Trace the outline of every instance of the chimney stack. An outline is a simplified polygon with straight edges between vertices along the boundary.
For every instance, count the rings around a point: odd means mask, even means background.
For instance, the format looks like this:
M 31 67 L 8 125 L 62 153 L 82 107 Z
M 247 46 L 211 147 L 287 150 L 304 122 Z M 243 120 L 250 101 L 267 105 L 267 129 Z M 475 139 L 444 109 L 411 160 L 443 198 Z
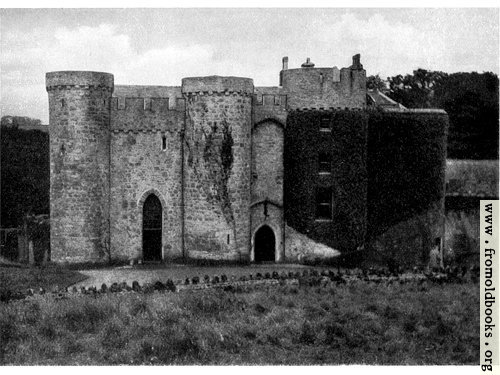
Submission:
M 286 56 L 282 58 L 282 70 L 287 70 L 288 68 L 288 57 Z
M 360 70 L 363 69 L 363 65 L 360 62 L 360 54 L 357 54 L 352 57 L 353 64 L 352 62 L 351 70 L 352 69 Z

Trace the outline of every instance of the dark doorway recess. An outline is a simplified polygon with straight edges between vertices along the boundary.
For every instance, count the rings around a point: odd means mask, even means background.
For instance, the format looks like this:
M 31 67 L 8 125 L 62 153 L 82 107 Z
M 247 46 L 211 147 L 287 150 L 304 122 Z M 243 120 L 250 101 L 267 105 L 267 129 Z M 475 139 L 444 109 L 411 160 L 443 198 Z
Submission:
M 143 239 L 142 243 L 143 249 L 143 261 L 160 261 L 162 258 L 162 206 L 160 201 L 156 195 L 152 194 L 146 198 L 143 207 Z
M 275 236 L 272 229 L 268 226 L 264 225 L 256 232 L 255 237 L 255 241 L 254 246 L 255 256 L 254 258 L 255 262 L 275 262 Z

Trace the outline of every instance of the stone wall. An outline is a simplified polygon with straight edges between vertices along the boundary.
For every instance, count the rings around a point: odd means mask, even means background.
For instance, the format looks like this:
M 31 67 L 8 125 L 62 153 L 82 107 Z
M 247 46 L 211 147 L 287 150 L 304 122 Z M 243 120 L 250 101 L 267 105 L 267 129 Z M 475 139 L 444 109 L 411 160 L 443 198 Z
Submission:
M 183 93 L 186 99 L 185 148 L 185 250 L 190 258 L 199 258 L 243 260 L 248 259 L 250 239 L 250 148 L 253 83 L 250 79 L 231 77 L 183 78 Z
M 113 96 L 115 97 L 124 98 L 126 97 L 131 98 L 161 98 L 168 99 L 170 109 L 174 109 L 176 105 L 176 101 L 178 98 L 182 98 L 181 87 L 179 86 L 156 86 L 134 85 L 115 85 Z
M 274 120 L 266 120 L 263 122 L 259 123 L 254 126 L 252 134 L 252 172 L 251 219 L 252 237 L 251 260 L 254 261 L 255 247 L 255 235 L 258 229 L 263 225 L 267 225 L 273 230 L 275 237 L 275 260 L 279 262 L 284 260 L 284 233 L 283 229 L 284 225 L 283 210 L 283 183 L 284 175 L 283 162 L 284 140 L 284 124 L 278 123 Z
M 287 96 L 282 93 L 282 89 L 278 87 L 256 87 L 254 92 L 253 105 L 253 123 L 256 124 L 266 120 L 273 120 L 285 125 L 288 112 L 287 111 Z
M 47 74 L 46 85 L 49 96 L 50 128 L 50 171 L 51 179 L 50 194 L 51 210 L 50 214 L 51 226 L 51 240 L 52 260 L 60 262 L 104 261 L 109 258 L 109 131 L 110 116 L 109 108 L 113 85 L 113 76 L 107 73 L 85 72 L 55 72 Z
M 182 249 L 181 170 L 182 166 L 181 141 L 181 132 L 179 127 L 169 127 L 169 122 L 165 121 L 157 124 L 156 130 L 135 132 L 113 131 L 111 141 L 111 197 L 111 250 L 113 258 L 122 259 L 133 259 L 142 258 L 142 226 L 143 204 L 149 194 L 155 194 L 162 204 L 163 214 L 162 237 L 162 259 L 182 258 Z M 166 149 L 162 151 L 162 137 L 166 137 Z
M 283 85 L 282 94 L 287 96 L 287 100 L 288 108 L 293 109 L 310 108 L 323 109 L 336 108 L 361 108 L 365 106 L 366 102 L 366 72 L 361 65 L 353 65 L 352 67 L 339 69 L 335 67 L 331 68 L 319 68 L 305 67 L 298 69 L 287 69 L 281 71 L 282 87 Z
M 284 125 L 273 121 L 265 121 L 255 126 L 252 135 L 252 202 L 268 199 L 282 205 L 283 203 L 283 180 L 284 176 L 283 163 L 284 141 Z
M 177 97 L 180 93 L 180 87 L 145 86 L 117 86 L 111 105 L 111 216 L 111 249 L 112 257 L 118 259 L 142 259 L 142 226 L 143 204 L 149 194 L 155 194 L 160 200 L 163 209 L 162 238 L 162 259 L 179 258 L 183 256 L 182 247 L 182 134 L 184 126 L 184 99 Z

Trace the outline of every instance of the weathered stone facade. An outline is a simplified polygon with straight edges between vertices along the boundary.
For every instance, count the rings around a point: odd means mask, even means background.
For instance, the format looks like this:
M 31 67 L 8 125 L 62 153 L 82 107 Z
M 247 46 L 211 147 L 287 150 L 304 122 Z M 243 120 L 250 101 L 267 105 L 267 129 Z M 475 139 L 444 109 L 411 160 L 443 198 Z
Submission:
M 202 259 L 244 261 L 297 261 L 309 257 L 335 257 L 340 252 L 331 244 L 286 225 L 286 207 L 294 204 L 283 199 L 287 173 L 284 162 L 288 113 L 304 110 L 366 109 L 366 73 L 356 54 L 349 68 L 316 68 L 309 60 L 298 69 L 288 69 L 288 59 L 284 57 L 279 87 L 254 87 L 253 80 L 248 78 L 215 76 L 184 78 L 180 87 L 115 85 L 112 74 L 93 72 L 53 72 L 47 74 L 50 114 L 51 198 L 51 248 L 53 261 L 96 262 L 112 259 L 144 260 L 146 251 L 155 251 L 154 259 Z M 344 185 L 364 190 L 366 185 L 349 182 L 349 171 L 360 163 L 348 167 L 350 150 L 332 149 L 329 154 L 335 167 L 331 178 L 342 179 Z M 161 207 L 161 216 L 156 220 L 146 204 L 152 196 Z M 358 124 L 349 131 L 343 131 L 342 137 L 365 137 L 356 130 L 363 124 Z M 366 201 L 356 203 L 362 216 L 356 222 L 364 223 Z M 354 242 L 363 242 L 364 229 L 359 231 Z M 338 148 L 347 143 L 342 139 L 331 144 Z M 351 241 L 342 237 L 338 243 Z M 334 199 L 345 199 L 345 194 Z

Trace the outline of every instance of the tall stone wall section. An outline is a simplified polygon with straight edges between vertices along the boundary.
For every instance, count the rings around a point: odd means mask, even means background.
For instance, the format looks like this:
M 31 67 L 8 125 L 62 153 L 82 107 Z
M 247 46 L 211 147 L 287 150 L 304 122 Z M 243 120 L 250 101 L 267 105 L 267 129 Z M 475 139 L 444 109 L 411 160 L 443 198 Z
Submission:
M 149 95 L 165 94 L 158 90 L 137 92 L 130 89 L 120 91 L 121 95 L 132 95 L 112 98 L 111 109 L 112 118 L 111 125 L 111 250 L 114 259 L 142 259 L 142 241 L 143 203 L 149 194 L 154 194 L 159 198 L 162 205 L 162 259 L 182 258 L 182 247 L 182 134 L 184 123 L 184 101 L 180 98 L 174 101 L 174 105 L 171 109 L 169 97 L 147 97 Z M 138 98 L 137 94 L 147 95 Z
M 251 208 L 252 246 L 251 255 L 251 260 L 254 260 L 255 248 L 254 250 L 255 234 L 260 227 L 267 225 L 272 229 L 275 235 L 276 245 L 275 261 L 284 261 L 284 228 L 283 205 L 283 192 L 284 172 L 283 163 L 284 141 L 284 124 L 279 123 L 274 120 L 266 120 L 254 126 L 252 136 L 252 184 L 251 188 L 252 194 L 251 199 L 252 203 Z
M 51 179 L 50 194 L 51 210 L 50 214 L 51 224 L 51 256 L 54 261 L 65 262 L 103 261 L 109 259 L 109 164 L 110 142 L 109 137 L 110 115 L 109 109 L 113 86 L 113 76 L 107 73 L 87 72 L 47 72 L 46 85 L 49 96 L 50 128 L 50 171 Z
M 283 201 L 283 182 L 284 174 L 283 163 L 284 141 L 284 124 L 277 123 L 273 121 L 264 121 L 254 127 L 252 138 L 252 202 L 268 199 L 278 204 L 282 205 Z
M 185 251 L 190 258 L 198 258 L 243 260 L 248 259 L 250 239 L 250 182 L 251 122 L 253 83 L 251 79 L 232 77 L 183 78 L 182 92 L 186 99 L 185 148 Z

